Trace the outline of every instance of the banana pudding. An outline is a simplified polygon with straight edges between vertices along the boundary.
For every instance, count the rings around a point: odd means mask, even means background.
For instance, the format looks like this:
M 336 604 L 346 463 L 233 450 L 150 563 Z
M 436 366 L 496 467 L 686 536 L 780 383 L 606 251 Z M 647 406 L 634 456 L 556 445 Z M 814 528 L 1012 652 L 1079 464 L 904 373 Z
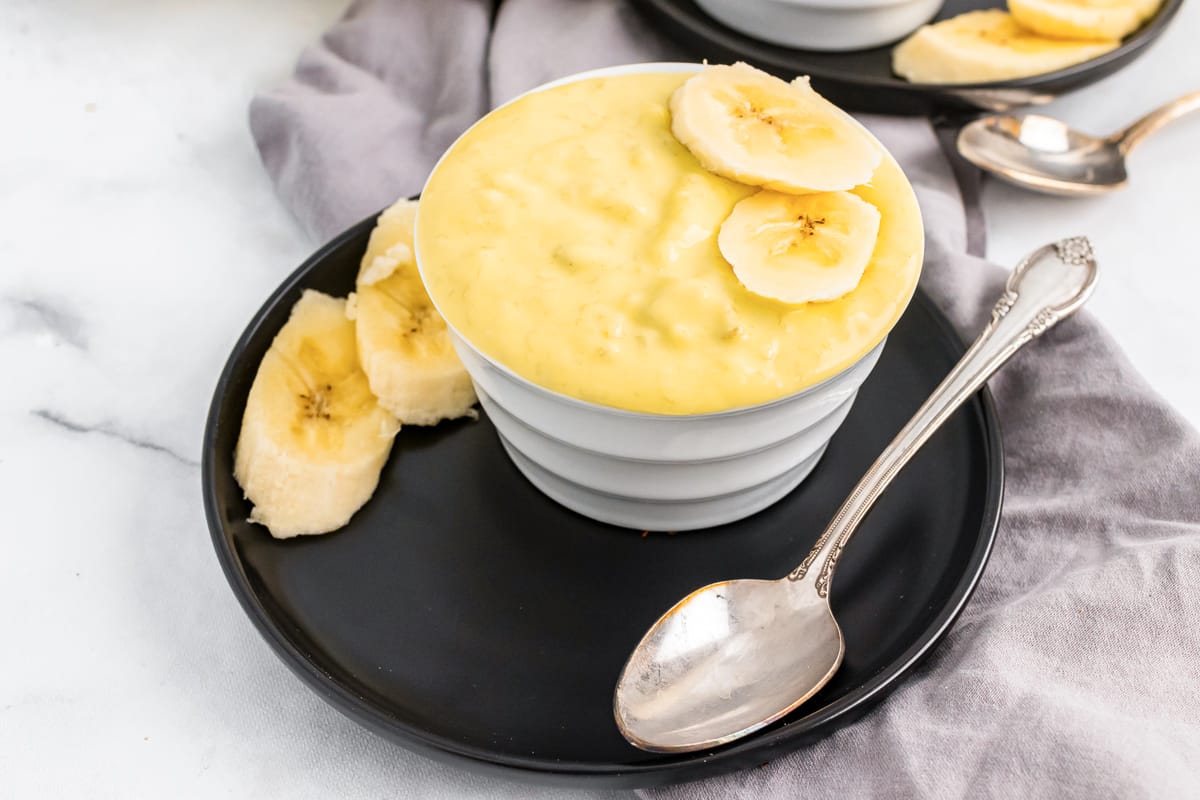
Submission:
M 460 138 L 434 169 L 422 195 L 417 221 L 416 258 L 431 298 L 454 332 L 491 361 L 550 391 L 606 407 L 658 415 L 695 415 L 763 404 L 798 392 L 842 373 L 876 349 L 903 312 L 915 288 L 922 260 L 923 230 L 914 193 L 898 165 L 864 129 L 800 80 L 789 84 L 744 65 L 584 77 L 530 93 L 488 115 Z

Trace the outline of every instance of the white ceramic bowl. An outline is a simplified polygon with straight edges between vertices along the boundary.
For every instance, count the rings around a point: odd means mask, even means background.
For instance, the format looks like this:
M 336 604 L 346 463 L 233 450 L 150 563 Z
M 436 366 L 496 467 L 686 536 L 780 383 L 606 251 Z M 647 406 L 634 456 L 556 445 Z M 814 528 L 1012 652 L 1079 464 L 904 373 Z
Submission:
M 798 394 L 763 405 L 704 415 L 672 416 L 630 412 L 587 403 L 538 387 L 488 359 L 457 335 L 453 342 L 474 382 L 482 404 L 517 468 L 538 488 L 555 501 L 593 519 L 641 530 L 692 530 L 736 521 L 766 508 L 794 489 L 815 467 L 882 351 L 882 343 L 849 369 Z
M 820 51 L 844 51 L 871 48 L 899 40 L 933 18 L 943 4 L 943 0 L 696 0 L 698 6 L 718 21 L 738 31 L 767 42 L 797 48 Z
M 563 505 L 593 519 L 635 529 L 680 531 L 709 527 L 742 519 L 772 504 L 796 487 L 815 467 L 882 351 L 883 341 L 842 373 L 800 392 L 765 404 L 714 413 L 678 416 L 633 412 L 586 402 L 536 385 L 486 356 L 450 324 L 451 339 L 504 446 L 517 468 L 542 492 Z M 700 65 L 667 63 L 630 65 L 581 73 L 538 87 L 535 91 L 591 77 L 646 72 L 695 72 Z M 416 254 L 418 269 L 425 275 L 418 244 Z

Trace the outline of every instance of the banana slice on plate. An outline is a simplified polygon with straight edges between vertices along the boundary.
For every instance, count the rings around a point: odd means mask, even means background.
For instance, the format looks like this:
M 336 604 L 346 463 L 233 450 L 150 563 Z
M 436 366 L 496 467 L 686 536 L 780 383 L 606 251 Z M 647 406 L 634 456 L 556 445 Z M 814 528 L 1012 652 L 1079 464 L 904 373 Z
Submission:
M 738 280 L 751 292 L 788 303 L 833 300 L 855 289 L 872 257 L 882 216 L 876 207 L 851 193 L 837 192 L 796 195 L 764 190 L 737 203 L 720 229 L 717 242 L 722 255 L 731 265 Z
M 379 406 L 358 363 L 353 323 L 345 317 L 345 301 L 311 290 L 304 293 L 263 358 L 250 390 L 235 453 L 234 475 L 254 507 L 250 520 L 265 525 L 276 539 L 329 532 L 342 526 L 372 496 L 400 425 L 393 415 Z
M 966 13 L 919 29 L 893 50 L 893 69 L 898 75 L 912 82 L 948 84 L 993 82 L 1047 73 L 1094 58 L 1116 48 L 1120 44 L 1116 39 L 1085 41 L 1048 38 L 1020 26 L 1011 14 L 996 8 Z
M 1009 0 L 1009 10 L 1018 23 L 1035 32 L 1046 36 L 1071 39 L 1121 39 L 1134 31 L 1158 10 L 1162 0 Z
M 453 349 L 445 321 L 435 309 L 423 285 L 413 255 L 413 234 L 417 202 L 403 199 L 384 211 L 371 235 L 366 253 L 362 261 L 350 310 L 356 324 L 359 359 L 370 386 L 382 406 L 390 411 L 404 424 L 431 425 L 442 420 L 474 415 L 475 393 L 469 377 Z
M 805 77 L 789 83 L 743 63 L 707 67 L 681 85 L 670 98 L 671 132 L 709 171 L 739 182 L 792 193 L 843 190 L 868 182 L 882 158 L 882 150 L 849 116 L 815 92 Z

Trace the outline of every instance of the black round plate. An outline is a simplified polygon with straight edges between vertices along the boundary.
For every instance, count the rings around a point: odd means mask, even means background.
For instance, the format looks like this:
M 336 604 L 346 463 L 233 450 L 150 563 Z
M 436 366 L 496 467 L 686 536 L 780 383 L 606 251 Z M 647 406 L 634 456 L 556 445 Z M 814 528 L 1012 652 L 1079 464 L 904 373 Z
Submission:
M 891 45 L 837 54 L 793 49 L 764 42 L 733 30 L 707 15 L 691 0 L 638 0 L 637 5 L 665 32 L 680 42 L 694 58 L 720 63 L 743 60 L 786 77 L 802 74 L 811 75 L 814 88 L 839 105 L 857 110 L 899 114 L 930 114 L 954 110 L 1003 109 L 1047 100 L 1098 81 L 1133 61 L 1161 34 L 1180 7 L 1183 0 L 1166 0 L 1156 15 L 1130 36 L 1115 50 L 1084 63 L 1042 75 L 994 83 L 953 86 L 910 83 L 894 75 L 891 69 Z M 935 19 L 941 20 L 971 10 L 1006 6 L 1004 0 L 948 0 Z
M 645 753 L 624 742 L 612 717 L 612 691 L 625 658 L 658 615 L 694 588 L 720 579 L 779 576 L 801 560 L 852 485 L 961 355 L 963 346 L 938 310 L 920 292 L 890 338 L 884 354 L 818 468 L 794 494 L 750 519 L 709 531 L 644 535 L 587 520 L 543 497 L 509 462 L 487 418 L 401 430 L 375 495 L 344 529 L 326 536 L 277 541 L 247 519 L 250 509 L 232 475 L 233 453 L 246 398 L 259 362 L 305 287 L 340 295 L 350 291 L 374 218 L 365 220 L 320 249 L 269 298 L 237 343 L 217 386 L 206 429 L 202 467 L 204 502 L 215 549 L 233 590 L 250 618 L 280 657 L 312 688 L 349 717 L 406 747 L 468 767 L 495 766 L 528 780 L 630 787 L 682 781 L 756 765 L 827 734 L 879 701 L 940 640 L 962 609 L 984 569 L 1000 513 L 1003 461 L 996 417 L 986 393 L 972 400 L 937 433 L 879 502 L 840 563 L 832 600 L 848 644 L 845 662 L 828 686 L 789 718 L 747 739 L 710 752 L 670 755 Z

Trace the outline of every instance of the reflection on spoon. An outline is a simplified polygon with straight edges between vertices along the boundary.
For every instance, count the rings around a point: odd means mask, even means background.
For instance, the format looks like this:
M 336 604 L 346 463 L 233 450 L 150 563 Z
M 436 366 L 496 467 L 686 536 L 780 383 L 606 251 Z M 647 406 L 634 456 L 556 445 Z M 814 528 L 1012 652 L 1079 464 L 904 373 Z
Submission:
M 829 591 L 839 556 L 866 513 L 904 465 L 955 410 L 973 395 L 1015 352 L 1081 306 L 1093 289 L 1097 268 L 1088 239 L 1078 237 L 1041 248 L 1024 259 L 1013 272 L 984 332 L 863 477 L 801 565 L 779 580 L 733 580 L 712 584 L 693 592 L 667 611 L 642 638 L 624 667 L 614 694 L 614 711 L 620 732 L 634 745 L 650 751 L 683 752 L 716 746 L 746 735 L 789 713 L 823 687 L 840 667 L 846 646 L 829 604 Z
M 957 145 L 960 154 L 970 162 L 1018 186 L 1050 194 L 1075 195 L 1097 194 L 1121 188 L 1127 183 L 1126 157 L 1134 147 L 1152 133 L 1182 115 L 1200 109 L 1200 90 L 1184 96 L 1152 112 L 1125 129 L 1105 138 L 1094 137 L 1074 130 L 1058 120 L 1040 115 L 995 115 L 983 117 L 968 124 L 958 134 Z

